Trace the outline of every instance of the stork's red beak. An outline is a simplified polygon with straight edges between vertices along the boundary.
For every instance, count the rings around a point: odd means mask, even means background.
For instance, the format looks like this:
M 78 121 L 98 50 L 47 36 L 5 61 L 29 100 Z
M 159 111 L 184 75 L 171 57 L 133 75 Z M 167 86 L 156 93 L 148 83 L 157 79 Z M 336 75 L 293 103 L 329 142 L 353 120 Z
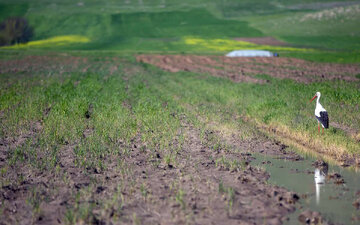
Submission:
M 309 101 L 311 102 L 318 96 L 316 95 Z

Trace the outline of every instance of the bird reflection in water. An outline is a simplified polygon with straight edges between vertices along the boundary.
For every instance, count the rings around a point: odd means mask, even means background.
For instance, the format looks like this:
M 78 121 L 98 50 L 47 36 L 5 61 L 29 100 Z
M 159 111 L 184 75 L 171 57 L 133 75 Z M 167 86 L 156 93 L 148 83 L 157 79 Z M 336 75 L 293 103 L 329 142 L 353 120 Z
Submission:
M 316 203 L 319 204 L 320 202 L 320 189 L 325 185 L 325 181 L 328 171 L 328 165 L 326 164 L 316 168 L 315 171 L 314 176 L 315 180 L 316 192 Z

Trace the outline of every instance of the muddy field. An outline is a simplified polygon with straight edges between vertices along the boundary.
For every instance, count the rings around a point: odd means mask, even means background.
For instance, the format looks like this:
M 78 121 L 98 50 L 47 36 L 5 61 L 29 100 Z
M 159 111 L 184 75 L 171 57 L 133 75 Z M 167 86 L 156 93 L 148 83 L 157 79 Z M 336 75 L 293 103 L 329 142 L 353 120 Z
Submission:
M 205 224 L 262 224 L 264 220 L 268 224 L 280 224 L 286 219 L 287 215 L 295 210 L 294 205 L 299 198 L 296 194 L 266 183 L 269 175 L 258 168 L 247 165 L 252 159 L 251 154 L 245 151 L 237 154 L 228 154 L 220 150 L 215 152 L 202 144 L 199 137 L 199 131 L 184 119 L 183 130 L 186 134 L 188 141 L 179 153 L 179 165 L 163 164 L 156 165 L 163 157 L 161 153 L 148 151 L 145 145 L 139 140 L 133 140 L 130 146 L 119 146 L 119 154 L 116 158 L 106 157 L 107 171 L 83 170 L 75 166 L 74 146 L 62 146 L 59 157 L 59 167 L 56 174 L 44 171 L 40 172 L 28 166 L 22 167 L 13 167 L 7 176 L 12 182 L 7 185 L 2 186 L 0 192 L 2 200 L 2 216 L 1 224 L 63 224 L 70 221 L 64 220 L 68 207 L 76 204 L 76 194 L 83 191 L 87 193 L 89 204 L 94 204 L 91 224 L 107 224 L 117 218 L 119 223 L 132 223 L 136 221 L 142 224 L 182 224 L 186 223 Z M 275 143 L 263 137 L 265 141 L 233 142 L 234 147 L 249 146 L 259 152 L 286 157 L 291 160 L 301 160 L 300 156 L 285 151 L 286 146 L 279 143 Z M 41 123 L 34 124 L 33 130 L 16 140 L 8 140 L 4 137 L 1 141 L 2 165 L 7 160 L 6 153 L 21 144 L 25 139 L 32 138 L 41 130 Z M 226 165 L 216 165 L 214 159 L 222 155 L 229 159 L 236 160 L 243 163 L 230 168 Z M 116 207 L 97 209 L 97 206 L 113 200 L 117 202 Z M 119 170 L 119 158 L 123 158 L 122 163 L 127 164 L 128 172 Z M 36 218 L 32 217 L 35 204 L 40 213 Z M 121 148 L 130 148 L 129 153 L 121 154 Z M 214 135 L 209 131 L 208 135 Z M 135 181 L 135 185 L 129 184 Z M 136 219 L 132 218 L 136 213 Z
M 354 76 L 360 73 L 360 67 L 357 65 L 349 65 L 321 63 L 315 63 L 298 59 L 291 58 L 271 57 L 240 57 L 234 58 L 222 56 L 207 56 L 185 55 L 140 55 L 136 57 L 138 61 L 155 65 L 167 71 L 173 72 L 184 71 L 207 73 L 219 77 L 225 77 L 235 82 L 245 82 L 264 83 L 269 81 L 263 79 L 259 79 L 253 76 L 260 74 L 264 74 L 283 79 L 292 79 L 296 81 L 306 83 L 340 79 L 347 81 L 356 81 L 360 80 Z
M 31 159 L 43 160 L 47 153 L 38 147 L 39 137 L 45 133 L 44 129 L 47 118 L 53 112 L 51 107 L 44 107 L 41 119 L 29 124 L 30 129 L 16 136 L 5 135 L 0 137 L 0 160 L 1 178 L 0 201 L 0 224 L 171 224 L 283 224 L 296 209 L 301 195 L 268 183 L 269 175 L 262 167 L 249 165 L 254 159 L 254 153 L 263 154 L 291 161 L 300 161 L 304 159 L 295 152 L 289 151 L 288 146 L 269 137 L 255 128 L 255 136 L 245 139 L 238 139 L 242 132 L 251 134 L 250 130 L 233 130 L 225 136 L 221 130 L 211 129 L 202 130 L 190 119 L 191 109 L 181 114 L 172 112 L 171 116 L 180 122 L 181 126 L 171 145 L 177 146 L 182 138 L 181 150 L 175 152 L 176 164 L 167 159 L 169 152 L 154 150 L 142 138 L 143 133 L 138 132 L 130 142 L 125 142 L 121 139 L 110 140 L 113 152 L 99 155 L 104 166 L 79 166 L 79 157 L 76 153 L 79 145 L 94 136 L 97 127 L 86 126 L 81 132 L 79 139 L 72 142 L 64 141 L 55 146 L 54 166 L 47 170 L 47 165 L 33 165 Z M 267 82 L 252 76 L 262 70 L 275 77 L 289 78 L 302 82 L 309 82 L 330 79 L 358 80 L 352 75 L 360 71 L 357 66 L 351 66 L 321 64 L 324 71 L 320 72 L 319 65 L 300 60 L 276 58 L 236 59 L 213 56 L 181 56 L 139 55 L 136 60 L 143 62 L 150 63 L 172 72 L 183 70 L 209 73 L 215 76 L 225 76 L 236 82 Z M 107 58 L 102 61 L 88 61 L 87 57 L 48 56 L 30 56 L 22 59 L 0 61 L 0 74 L 6 74 L 34 76 L 41 73 L 43 79 L 56 72 L 60 76 L 59 83 L 64 82 L 66 76 L 73 72 L 86 75 L 93 73 L 105 73 L 99 80 L 105 83 L 109 77 L 120 75 L 126 90 L 135 83 L 129 83 L 132 79 L 146 70 L 140 65 L 134 65 L 117 58 Z M 119 103 L 131 112 L 130 118 L 137 118 L 130 100 Z M 85 113 L 80 115 L 85 122 L 93 119 L 91 103 Z M 17 109 L 18 105 L 6 111 L 1 111 L 0 119 L 6 121 L 9 111 Z M 70 80 L 71 88 L 76 89 L 85 81 Z M 218 138 L 222 144 L 215 149 L 212 144 L 213 138 Z M 30 145 L 35 152 L 19 152 Z M 313 212 L 308 213 L 300 219 L 306 222 Z M 295 68 L 302 68 L 302 75 L 297 74 Z M 244 127 L 253 127 L 244 119 Z M 11 88 L 15 84 L 10 82 L 7 88 Z M 167 103 L 163 102 L 162 107 L 167 108 Z M 242 118 L 234 118 L 238 122 Z M 322 217 L 315 213 L 317 218 Z
M 129 143 L 118 142 L 115 156 L 107 155 L 103 160 L 106 170 L 95 167 L 84 168 L 77 166 L 75 151 L 77 143 L 70 143 L 59 146 L 56 170 L 44 170 L 21 162 L 9 164 L 14 151 L 29 142 L 35 143 L 43 131 L 43 124 L 51 109 L 47 107 L 43 113 L 43 119 L 30 125 L 31 129 L 17 137 L 11 136 L 0 137 L 0 161 L 2 185 L 0 192 L 1 202 L 1 224 L 69 224 L 73 223 L 84 224 L 213 224 L 263 224 L 280 224 L 287 219 L 288 214 L 294 212 L 299 196 L 282 188 L 267 184 L 268 175 L 264 170 L 248 165 L 253 158 L 248 150 L 277 156 L 293 160 L 302 160 L 297 154 L 286 151 L 287 146 L 270 140 L 264 135 L 248 141 L 239 141 L 235 138 L 225 138 L 224 142 L 228 143 L 234 149 L 244 149 L 234 154 L 222 149 L 215 151 L 200 138 L 200 130 L 192 125 L 185 114 L 173 116 L 181 118 L 182 124 L 181 134 L 186 136 L 186 141 L 176 157 L 179 159 L 176 165 L 164 163 L 164 153 L 150 151 L 140 138 L 140 134 Z M 18 60 L 2 61 L 1 73 L 20 73 L 34 76 L 33 72 L 59 71 L 64 74 L 75 71 L 85 72 L 102 69 L 107 71 L 110 75 L 119 68 L 110 63 L 106 63 L 87 65 L 87 58 L 75 57 L 54 57 L 33 56 Z M 142 68 L 140 67 L 126 67 L 124 81 Z M 212 130 L 207 130 L 205 140 L 222 135 Z M 83 131 L 83 140 L 92 135 L 93 129 L 88 128 Z M 215 160 L 221 157 L 225 160 L 221 162 Z M 2 112 L 2 118 L 6 117 L 6 112 Z M 86 118 L 90 118 L 90 114 L 85 114 Z M 45 153 L 38 152 L 38 157 Z M 25 159 L 32 156 L 25 154 Z

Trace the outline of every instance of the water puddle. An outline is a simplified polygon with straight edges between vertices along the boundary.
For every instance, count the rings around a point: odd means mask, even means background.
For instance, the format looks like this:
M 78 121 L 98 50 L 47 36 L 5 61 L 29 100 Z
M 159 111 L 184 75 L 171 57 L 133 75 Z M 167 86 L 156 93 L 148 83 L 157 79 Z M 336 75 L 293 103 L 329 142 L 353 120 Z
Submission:
M 320 212 L 322 216 L 326 221 L 330 221 L 334 223 L 347 224 L 360 224 L 360 211 L 353 206 L 353 202 L 360 197 L 360 173 L 352 169 L 343 168 L 335 165 L 321 166 L 316 167 L 312 165 L 317 159 L 308 155 L 303 161 L 289 161 L 259 154 L 252 154 L 257 159 L 252 161 L 252 165 L 263 167 L 270 175 L 269 183 L 277 185 L 299 194 L 301 198 L 295 213 L 290 216 L 290 220 L 284 224 L 301 224 L 298 220 L 299 214 L 307 209 L 314 211 Z

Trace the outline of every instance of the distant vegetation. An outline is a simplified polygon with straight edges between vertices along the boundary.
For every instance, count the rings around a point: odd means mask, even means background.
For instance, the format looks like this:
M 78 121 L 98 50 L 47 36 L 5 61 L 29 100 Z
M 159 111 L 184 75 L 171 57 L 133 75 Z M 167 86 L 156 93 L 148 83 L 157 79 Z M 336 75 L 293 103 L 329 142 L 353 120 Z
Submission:
M 76 50 L 111 50 L 131 52 L 176 52 L 206 54 L 224 54 L 225 51 L 214 50 L 214 47 L 205 48 L 187 44 L 185 38 L 216 39 L 223 39 L 229 41 L 237 37 L 259 37 L 270 36 L 287 43 L 291 46 L 301 48 L 311 48 L 317 50 L 312 52 L 303 51 L 299 53 L 285 50 L 279 51 L 281 56 L 302 58 L 317 61 L 340 62 L 360 62 L 359 52 L 360 48 L 360 30 L 358 24 L 360 17 L 360 6 L 359 1 L 337 1 L 325 0 L 307 1 L 293 0 L 263 1 L 241 1 L 219 0 L 208 1 L 200 0 L 195 2 L 188 0 L 158 0 L 140 1 L 136 0 L 110 1 L 91 0 L 85 2 L 61 1 L 55 0 L 50 2 L 41 0 L 31 1 L 18 0 L 15 4 L 0 0 L 0 20 L 12 17 L 22 17 L 27 19 L 34 29 L 34 35 L 33 40 L 46 40 L 60 36 L 78 35 L 88 38 L 90 42 L 70 42 L 66 44 L 52 46 L 39 44 L 27 46 L 29 48 L 44 48 Z
M 29 25 L 26 19 L 22 18 L 10 18 L 3 21 L 0 25 L 0 46 L 17 44 L 20 43 L 25 43 L 29 41 L 33 35 L 33 30 Z

